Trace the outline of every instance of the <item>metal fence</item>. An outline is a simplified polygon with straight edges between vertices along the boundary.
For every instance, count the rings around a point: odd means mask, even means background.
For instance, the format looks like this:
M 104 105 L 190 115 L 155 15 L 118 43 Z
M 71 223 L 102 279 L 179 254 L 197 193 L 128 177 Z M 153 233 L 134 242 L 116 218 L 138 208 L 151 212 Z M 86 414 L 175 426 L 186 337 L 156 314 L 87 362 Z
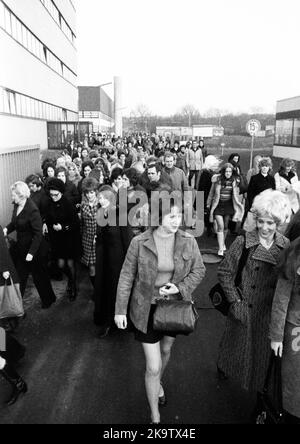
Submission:
M 12 210 L 10 186 L 17 181 L 24 181 L 27 176 L 33 173 L 39 172 L 41 168 L 40 159 L 40 145 L 33 145 L 35 146 L 18 147 L 5 150 L 1 150 L 0 155 L 0 223 L 3 227 L 10 221 Z

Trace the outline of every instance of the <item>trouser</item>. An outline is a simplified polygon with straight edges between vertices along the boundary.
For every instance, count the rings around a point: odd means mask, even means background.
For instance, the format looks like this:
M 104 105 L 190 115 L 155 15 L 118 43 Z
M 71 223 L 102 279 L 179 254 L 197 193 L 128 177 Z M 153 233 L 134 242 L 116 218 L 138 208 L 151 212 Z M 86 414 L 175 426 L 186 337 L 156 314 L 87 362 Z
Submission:
M 39 294 L 42 304 L 48 305 L 55 301 L 56 297 L 53 291 L 50 279 L 48 272 L 46 259 L 40 256 L 34 258 L 32 262 L 27 262 L 22 258 L 16 258 L 15 264 L 20 280 L 20 288 L 22 296 L 24 295 L 29 274 L 31 274 L 33 279 L 34 284 Z
M 201 170 L 190 170 L 188 181 L 189 182 L 189 186 L 191 186 L 192 179 L 195 175 L 194 184 L 194 188 L 196 188 L 196 183 L 197 185 L 198 178 L 200 171 Z

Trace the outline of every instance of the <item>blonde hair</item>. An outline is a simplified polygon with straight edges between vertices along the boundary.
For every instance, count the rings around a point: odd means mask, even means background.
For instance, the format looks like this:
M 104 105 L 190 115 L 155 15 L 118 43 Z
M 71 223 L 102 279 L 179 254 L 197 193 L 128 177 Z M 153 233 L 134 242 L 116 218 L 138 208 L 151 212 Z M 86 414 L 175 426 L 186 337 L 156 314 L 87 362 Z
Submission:
M 16 181 L 11 187 L 11 191 L 15 192 L 20 198 L 28 199 L 30 196 L 30 190 L 28 186 L 25 182 L 20 181 Z
M 273 219 L 277 226 L 279 226 L 285 223 L 289 222 L 292 213 L 290 204 L 288 199 L 283 192 L 270 189 L 267 189 L 255 197 L 251 210 L 254 215 L 255 219 L 262 217 L 269 217 Z
M 208 155 L 205 159 L 205 161 L 203 165 L 203 169 L 207 169 L 211 170 L 215 172 L 218 171 L 222 162 L 222 160 L 217 157 L 212 155 Z

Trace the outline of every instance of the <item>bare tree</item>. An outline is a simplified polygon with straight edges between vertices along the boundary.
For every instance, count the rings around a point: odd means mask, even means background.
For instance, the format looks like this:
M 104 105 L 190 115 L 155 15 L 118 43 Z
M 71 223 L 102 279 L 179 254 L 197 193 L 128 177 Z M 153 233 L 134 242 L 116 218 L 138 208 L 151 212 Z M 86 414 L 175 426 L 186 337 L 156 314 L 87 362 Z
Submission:
M 191 104 L 187 104 L 181 108 L 180 113 L 182 115 L 186 117 L 188 122 L 188 126 L 191 127 L 193 117 L 198 116 L 200 115 L 199 111 Z
M 136 110 L 131 111 L 130 115 L 133 117 L 138 124 L 141 130 L 143 129 L 146 133 L 148 129 L 148 122 L 151 116 L 151 113 L 149 109 L 146 105 L 141 103 L 134 109 Z

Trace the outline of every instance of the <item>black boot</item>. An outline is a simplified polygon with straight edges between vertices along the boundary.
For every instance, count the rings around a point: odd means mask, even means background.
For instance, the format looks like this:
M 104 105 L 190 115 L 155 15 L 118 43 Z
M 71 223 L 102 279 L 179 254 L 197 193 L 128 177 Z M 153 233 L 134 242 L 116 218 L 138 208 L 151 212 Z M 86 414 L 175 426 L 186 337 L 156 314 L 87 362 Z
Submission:
M 72 279 L 68 278 L 67 294 L 70 301 L 75 301 L 77 297 L 77 291 L 76 282 Z
M 10 398 L 5 402 L 7 406 L 13 405 L 17 400 L 20 394 L 22 393 L 26 393 L 28 389 L 26 384 L 25 382 L 14 369 L 10 364 L 6 363 L 5 367 L 1 370 L 0 371 L 0 372 L 8 382 L 12 385 L 13 389 L 12 393 Z

